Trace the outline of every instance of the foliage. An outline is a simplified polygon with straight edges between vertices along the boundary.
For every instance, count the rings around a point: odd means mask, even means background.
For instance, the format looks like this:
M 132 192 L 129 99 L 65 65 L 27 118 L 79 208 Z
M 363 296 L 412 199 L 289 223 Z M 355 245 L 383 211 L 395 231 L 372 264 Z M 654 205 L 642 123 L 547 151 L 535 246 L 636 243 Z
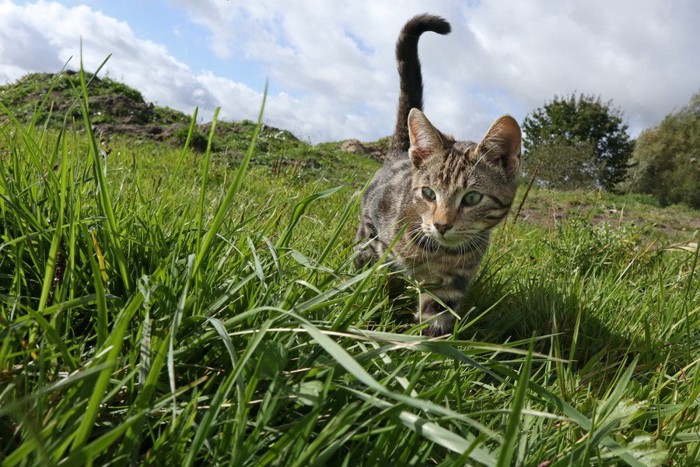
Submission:
M 542 107 L 527 115 L 523 124 L 525 156 L 531 171 L 536 165 L 548 166 L 542 178 L 545 182 L 561 184 L 562 180 L 571 180 L 574 187 L 591 182 L 588 187 L 592 188 L 599 186 L 611 191 L 623 178 L 627 168 L 627 161 L 633 149 L 633 144 L 629 136 L 620 110 L 613 107 L 611 101 L 604 103 L 598 98 L 581 94 L 577 97 L 573 94 L 567 97 L 556 96 Z M 592 149 L 592 154 L 588 154 L 588 149 Z M 561 152 L 557 159 L 557 151 Z M 590 161 L 592 155 L 592 166 Z
M 597 180 L 597 171 L 595 165 L 595 155 L 592 143 L 587 141 L 583 142 L 570 143 L 561 139 L 557 139 L 542 144 L 528 153 L 528 163 L 531 170 L 537 170 L 536 178 L 549 188 L 564 190 L 572 190 L 595 187 Z
M 623 186 L 628 191 L 640 193 L 648 193 L 656 197 L 662 205 L 685 203 L 696 208 L 700 208 L 700 91 L 691 98 L 688 105 L 677 112 L 667 115 L 659 126 L 644 131 L 638 139 L 633 154 L 628 178 Z
M 388 267 L 354 271 L 352 242 L 360 190 L 378 164 L 368 159 L 307 146 L 272 130 L 266 135 L 260 124 L 229 126 L 228 148 L 247 147 L 233 165 L 223 157 L 131 139 L 116 139 L 108 156 L 92 133 L 89 113 L 84 113 L 85 132 L 26 127 L 5 110 L 9 122 L 0 128 L 0 459 L 3 465 L 101 465 L 106 464 L 227 465 L 638 465 L 691 464 L 700 460 L 700 408 L 696 397 L 700 390 L 700 267 L 688 233 L 682 248 L 646 238 L 639 230 L 592 226 L 592 218 L 545 225 L 509 222 L 494 234 L 494 244 L 469 296 L 470 310 L 461 322 L 460 338 L 428 339 L 406 316 L 415 287 L 394 303 L 383 293 Z M 572 193 L 537 191 L 536 204 L 546 204 L 543 197 L 572 200 Z M 311 149 L 317 163 L 304 165 Z M 290 164 L 268 164 L 284 157 Z

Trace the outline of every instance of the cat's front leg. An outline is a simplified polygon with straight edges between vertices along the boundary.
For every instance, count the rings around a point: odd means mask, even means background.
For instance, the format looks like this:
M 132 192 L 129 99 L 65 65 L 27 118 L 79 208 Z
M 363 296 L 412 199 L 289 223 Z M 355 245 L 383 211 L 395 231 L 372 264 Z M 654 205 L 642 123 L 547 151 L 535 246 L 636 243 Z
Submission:
M 377 243 L 376 234 L 376 230 L 370 220 L 363 218 L 356 233 L 355 244 L 356 255 L 354 261 L 356 268 L 361 269 L 367 265 L 375 262 L 379 257 L 377 253 L 375 243 Z
M 423 322 L 430 321 L 430 326 L 426 329 L 426 333 L 430 336 L 435 337 L 453 333 L 456 318 L 454 313 L 458 310 L 461 300 L 457 299 L 441 299 L 450 309 L 448 309 L 429 295 L 423 294 L 420 299 L 419 308 L 416 314 L 416 322 Z

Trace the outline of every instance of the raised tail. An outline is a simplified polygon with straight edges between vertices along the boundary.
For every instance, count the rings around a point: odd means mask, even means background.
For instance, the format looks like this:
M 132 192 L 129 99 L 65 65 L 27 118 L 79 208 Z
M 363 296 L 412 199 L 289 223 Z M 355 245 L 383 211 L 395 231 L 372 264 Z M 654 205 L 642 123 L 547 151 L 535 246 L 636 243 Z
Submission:
M 407 123 L 408 114 L 412 108 L 423 109 L 423 88 L 420 62 L 418 56 L 418 39 L 425 32 L 430 31 L 445 35 L 451 31 L 450 24 L 444 19 L 438 16 L 426 14 L 422 14 L 414 17 L 407 22 L 401 31 L 396 46 L 396 53 L 398 69 L 400 80 L 400 93 L 396 124 L 390 147 L 390 155 L 407 151 L 410 144 Z

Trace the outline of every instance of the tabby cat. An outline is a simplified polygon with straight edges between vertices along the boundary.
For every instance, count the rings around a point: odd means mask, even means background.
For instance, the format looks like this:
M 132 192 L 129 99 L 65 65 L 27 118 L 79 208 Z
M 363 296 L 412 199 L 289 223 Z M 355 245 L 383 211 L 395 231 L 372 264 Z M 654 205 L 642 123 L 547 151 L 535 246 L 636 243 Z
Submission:
M 518 124 L 511 116 L 502 116 L 494 122 L 480 143 L 458 141 L 436 129 L 422 112 L 422 77 L 417 48 L 420 35 L 428 30 L 445 35 L 450 32 L 450 24 L 441 17 L 424 14 L 412 18 L 403 28 L 398 39 L 396 50 L 401 87 L 396 126 L 385 162 L 372 179 L 362 198 L 360 223 L 356 238 L 360 251 L 356 260 L 359 266 L 375 261 L 385 253 L 392 266 L 415 278 L 429 290 L 430 294 L 422 293 L 416 316 L 417 321 L 431 320 L 427 333 L 434 336 L 451 332 L 468 286 L 473 278 L 489 244 L 491 230 L 507 215 L 517 189 L 517 170 L 520 158 L 521 132 Z

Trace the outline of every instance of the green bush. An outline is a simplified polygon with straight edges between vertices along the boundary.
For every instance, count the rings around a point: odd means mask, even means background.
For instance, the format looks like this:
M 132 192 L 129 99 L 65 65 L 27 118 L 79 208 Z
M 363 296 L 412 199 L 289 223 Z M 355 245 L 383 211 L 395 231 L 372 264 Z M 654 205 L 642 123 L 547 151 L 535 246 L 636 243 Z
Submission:
M 530 175 L 535 175 L 541 184 L 553 189 L 572 190 L 587 188 L 595 188 L 598 177 L 598 170 L 595 164 L 595 155 L 592 143 L 588 142 L 581 142 L 574 144 L 561 140 L 556 140 L 541 145 L 530 151 L 525 168 Z
M 638 139 L 633 154 L 627 180 L 621 187 L 630 192 L 650 194 L 657 198 L 662 206 L 680 203 L 684 203 L 696 208 L 700 206 L 700 91 L 691 98 L 690 103 L 678 112 L 667 116 L 658 127 L 645 130 Z

